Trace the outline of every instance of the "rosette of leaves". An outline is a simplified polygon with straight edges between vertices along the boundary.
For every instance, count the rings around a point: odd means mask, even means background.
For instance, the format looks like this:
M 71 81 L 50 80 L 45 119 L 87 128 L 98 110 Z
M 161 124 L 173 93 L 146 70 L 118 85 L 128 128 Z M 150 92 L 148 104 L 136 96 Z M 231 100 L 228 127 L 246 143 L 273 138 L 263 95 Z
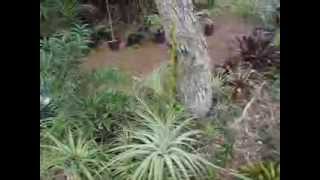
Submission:
M 259 162 L 261 163 L 245 165 L 241 168 L 240 168 L 239 172 L 245 176 L 254 180 L 280 180 L 280 162 Z
M 109 151 L 116 154 L 117 154 L 109 163 L 114 168 L 113 172 L 115 176 L 125 179 L 139 180 L 144 179 L 162 180 L 166 179 L 185 180 L 194 178 L 201 179 L 207 174 L 208 166 L 213 165 L 196 153 L 193 145 L 198 142 L 195 138 L 199 135 L 200 131 L 187 128 L 190 125 L 192 118 L 183 119 L 185 118 L 182 114 L 171 108 L 165 113 L 161 115 L 142 100 L 138 98 L 138 99 L 142 106 L 136 111 L 137 115 L 138 128 L 131 131 L 131 138 L 129 138 L 129 144 L 118 146 Z
M 252 66 L 252 68 L 258 70 L 259 72 L 263 72 L 267 70 L 271 67 L 281 68 L 280 67 L 280 50 L 278 47 L 274 46 L 272 42 L 273 40 L 273 33 L 267 31 L 261 28 L 256 28 L 251 35 L 238 38 L 240 53 L 242 61 L 250 63 Z
M 261 80 L 261 76 L 254 70 L 247 67 L 239 66 L 236 71 L 231 73 L 228 78 L 228 85 L 231 86 L 232 90 L 232 94 L 231 98 L 236 101 L 241 101 L 249 98 L 251 94 L 251 92 L 254 88 Z
M 46 136 L 50 142 L 40 145 L 42 152 L 48 152 L 43 156 L 42 162 L 46 164 L 42 164 L 42 171 L 46 172 L 55 171 L 60 171 L 59 176 L 62 176 L 68 179 L 98 180 L 103 179 L 110 179 L 109 175 L 109 171 L 106 167 L 107 155 L 103 152 L 103 148 L 99 146 L 96 142 L 91 139 L 88 139 L 83 136 L 82 132 L 78 133 L 73 132 L 69 129 L 65 137 L 61 139 L 55 136 L 48 132 L 47 131 Z

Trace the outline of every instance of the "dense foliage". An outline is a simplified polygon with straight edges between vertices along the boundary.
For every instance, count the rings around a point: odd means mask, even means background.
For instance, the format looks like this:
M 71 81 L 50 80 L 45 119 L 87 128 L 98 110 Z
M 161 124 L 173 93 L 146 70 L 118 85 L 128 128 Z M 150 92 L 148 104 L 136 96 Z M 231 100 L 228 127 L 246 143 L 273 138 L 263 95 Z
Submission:
M 237 171 L 229 168 L 229 164 L 235 159 L 237 138 L 230 124 L 246 116 L 249 100 L 257 97 L 257 87 L 267 81 L 273 101 L 279 102 L 280 96 L 280 31 L 273 19 L 279 5 L 277 0 L 265 0 L 261 1 L 251 0 L 210 0 L 204 2 L 210 13 L 222 12 L 227 8 L 237 15 L 258 20 L 263 27 L 271 27 L 271 37 L 261 28 L 250 34 L 239 39 L 239 55 L 226 60 L 221 69 L 215 68 L 210 79 L 213 92 L 213 104 L 207 117 L 200 119 L 193 118 L 176 99 L 175 84 L 172 65 L 164 64 L 145 78 L 138 79 L 118 69 L 112 68 L 100 68 L 94 71 L 82 71 L 81 66 L 83 60 L 98 42 L 108 40 L 110 35 L 105 9 L 105 0 L 85 2 L 76 0 L 41 0 L 40 5 L 40 19 L 41 25 L 40 46 L 40 176 L 42 180 L 55 180 L 61 177 L 76 180 L 129 180 L 142 180 L 223 179 L 220 173 L 245 178 L 277 180 L 280 175 L 280 162 L 264 163 L 245 166 Z M 144 28 L 153 32 L 162 31 L 161 19 L 157 13 L 154 2 L 149 0 L 119 1 L 109 0 L 112 17 L 115 27 L 122 22 L 138 22 Z M 272 142 L 278 140 L 270 135 L 274 133 L 269 127 L 265 134 Z M 248 129 L 239 126 L 238 130 Z M 279 23 L 281 18 L 277 13 Z M 271 124 L 271 118 L 266 121 Z M 124 9 L 127 13 L 121 14 Z

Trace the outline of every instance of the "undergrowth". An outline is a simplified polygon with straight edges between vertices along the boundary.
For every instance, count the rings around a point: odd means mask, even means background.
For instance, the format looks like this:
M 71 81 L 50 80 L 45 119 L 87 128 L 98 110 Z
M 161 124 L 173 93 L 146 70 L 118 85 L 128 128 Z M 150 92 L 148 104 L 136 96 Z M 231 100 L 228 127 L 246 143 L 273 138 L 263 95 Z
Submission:
M 75 24 L 63 31 L 52 33 L 40 41 L 40 173 L 41 179 L 54 179 L 58 176 L 63 176 L 68 179 L 84 180 L 99 179 L 131 180 L 149 179 L 164 180 L 201 179 L 208 180 L 221 178 L 221 172 L 237 177 L 257 179 L 277 179 L 280 172 L 279 163 L 269 164 L 262 163 L 256 166 L 238 167 L 246 164 L 246 153 L 256 149 L 271 150 L 279 153 L 278 136 L 279 131 L 278 106 L 280 99 L 280 77 L 278 61 L 272 61 L 266 73 L 252 65 L 258 64 L 264 67 L 268 59 L 279 56 L 273 56 L 279 49 L 274 50 L 273 45 L 279 48 L 280 44 L 279 38 L 274 38 L 271 51 L 264 51 L 268 47 L 261 39 L 243 40 L 239 64 L 233 63 L 214 69 L 210 81 L 213 92 L 213 105 L 207 118 L 194 119 L 176 99 L 175 82 L 172 65 L 164 64 L 144 79 L 136 79 L 118 69 L 105 68 L 91 72 L 81 72 L 79 65 L 90 50 L 92 30 L 86 25 Z M 272 24 L 271 19 L 275 5 L 270 1 L 243 0 L 227 1 L 215 0 L 211 12 L 228 8 L 246 18 L 256 17 L 263 23 Z M 53 7 L 61 7 L 55 13 L 50 6 L 53 1 L 48 0 L 41 4 L 40 19 L 45 23 L 53 13 L 72 22 L 76 15 L 77 2 L 72 0 L 61 2 Z M 253 161 L 271 160 L 260 156 Z M 264 83 L 269 87 L 259 89 Z M 255 147 L 260 140 L 263 145 Z M 262 3 L 270 3 L 270 8 L 266 6 Z M 261 150 L 255 153 L 263 154 Z M 234 165 L 237 160 L 240 164 Z
M 214 6 L 210 11 L 212 16 L 216 16 L 228 11 L 237 15 L 244 18 L 244 19 L 259 23 L 266 27 L 271 28 L 277 27 L 275 17 L 278 13 L 277 8 L 280 7 L 280 1 L 278 0 L 215 0 L 215 2 Z

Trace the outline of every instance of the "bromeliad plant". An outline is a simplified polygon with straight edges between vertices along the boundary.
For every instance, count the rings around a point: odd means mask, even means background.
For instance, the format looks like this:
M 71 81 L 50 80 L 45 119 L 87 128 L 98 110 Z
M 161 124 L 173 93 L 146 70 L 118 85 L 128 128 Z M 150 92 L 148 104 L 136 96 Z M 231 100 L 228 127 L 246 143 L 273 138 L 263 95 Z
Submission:
M 142 106 L 137 112 L 137 121 L 140 126 L 133 131 L 131 131 L 131 138 L 128 144 L 117 147 L 109 151 L 113 153 L 119 153 L 109 162 L 113 167 L 115 175 L 133 180 L 144 179 L 164 180 L 165 179 L 190 179 L 193 177 L 202 178 L 207 172 L 207 167 L 210 163 L 197 154 L 195 154 L 195 150 L 193 144 L 197 142 L 195 136 L 199 135 L 201 131 L 186 129 L 192 118 L 184 119 L 181 113 L 177 113 L 172 107 L 162 116 L 155 112 L 142 100 L 138 98 L 138 100 Z
M 237 101 L 242 101 L 248 99 L 254 86 L 253 87 L 251 76 L 255 71 L 250 69 L 244 69 L 240 67 L 239 67 L 237 72 L 234 72 L 230 74 L 229 78 L 228 83 L 232 88 L 232 97 L 231 95 L 232 100 Z
M 51 167 L 50 169 L 46 169 L 46 171 L 63 171 L 64 176 L 68 178 L 85 179 L 90 180 L 103 179 L 107 179 L 108 174 L 108 170 L 106 167 L 106 163 L 105 156 L 102 152 L 102 149 L 94 141 L 85 139 L 80 135 L 75 136 L 69 129 L 67 136 L 65 140 L 61 140 L 57 138 L 49 133 L 46 134 L 47 138 L 53 143 L 46 145 L 41 145 L 41 148 L 44 148 L 48 151 L 50 151 L 55 154 L 55 158 L 51 162 L 50 166 L 48 165 L 45 167 Z
M 277 163 L 273 162 L 259 162 L 261 163 L 254 164 L 250 164 L 240 168 L 240 173 L 249 178 L 251 178 L 254 180 L 280 180 L 280 164 L 278 161 Z
M 253 69 L 255 69 L 261 72 L 263 72 L 267 70 L 271 67 L 275 67 L 280 68 L 280 49 L 272 44 L 273 36 L 268 32 L 261 28 L 256 28 L 250 36 L 244 36 L 241 38 L 238 37 L 237 39 L 239 43 L 240 52 L 242 60 L 243 61 L 251 64 Z

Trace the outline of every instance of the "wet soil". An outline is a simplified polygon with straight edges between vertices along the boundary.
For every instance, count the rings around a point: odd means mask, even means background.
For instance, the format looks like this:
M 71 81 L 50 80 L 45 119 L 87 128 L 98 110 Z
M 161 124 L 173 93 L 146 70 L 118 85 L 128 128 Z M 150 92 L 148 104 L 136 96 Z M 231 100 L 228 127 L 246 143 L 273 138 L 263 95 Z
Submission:
M 136 76 L 143 76 L 150 73 L 162 63 L 167 61 L 169 58 L 169 50 L 165 44 L 156 44 L 152 42 L 143 42 L 142 45 L 135 48 L 131 47 L 127 48 L 124 44 L 120 45 L 123 47 L 118 51 L 111 51 L 108 47 L 107 43 L 102 44 L 99 48 L 93 50 L 85 60 L 82 67 L 87 70 L 91 70 L 108 67 L 116 67 L 131 73 Z M 235 48 L 236 46 L 235 37 L 238 36 L 248 34 L 252 30 L 253 26 L 247 23 L 240 18 L 232 15 L 222 15 L 213 19 L 215 26 L 214 35 L 207 37 L 208 50 L 210 55 L 212 64 L 219 64 L 236 52 Z

